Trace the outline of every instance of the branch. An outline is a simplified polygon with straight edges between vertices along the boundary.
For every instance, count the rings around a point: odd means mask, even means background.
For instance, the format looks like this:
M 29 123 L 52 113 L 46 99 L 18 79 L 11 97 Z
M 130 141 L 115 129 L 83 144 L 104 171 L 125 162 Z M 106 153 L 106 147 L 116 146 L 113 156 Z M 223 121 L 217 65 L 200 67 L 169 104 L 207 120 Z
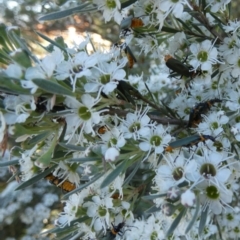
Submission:
M 165 117 L 160 117 L 155 115 L 149 114 L 148 115 L 151 120 L 155 121 L 164 125 L 172 124 L 176 125 L 185 126 L 187 123 L 187 121 L 178 119 L 172 119 Z M 108 114 L 113 115 L 117 114 L 118 116 L 125 117 L 129 112 L 127 111 L 116 109 L 111 108 L 107 110 L 109 111 L 104 112 L 104 114 Z

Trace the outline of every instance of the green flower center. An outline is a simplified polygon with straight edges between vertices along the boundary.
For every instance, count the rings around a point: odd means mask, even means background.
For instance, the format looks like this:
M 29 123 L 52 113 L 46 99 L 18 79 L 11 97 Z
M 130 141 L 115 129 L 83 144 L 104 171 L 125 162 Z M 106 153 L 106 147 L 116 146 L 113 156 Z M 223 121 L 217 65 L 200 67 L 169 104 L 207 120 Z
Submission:
M 159 146 L 161 144 L 162 140 L 162 138 L 158 136 L 152 136 L 150 140 L 151 145 L 155 146 Z
M 76 208 L 77 210 L 76 206 L 73 206 L 71 209 L 72 212 L 76 212 Z
M 90 119 L 91 117 L 91 113 L 87 107 L 83 106 L 78 109 L 78 113 L 80 118 L 86 121 Z
M 204 51 L 200 51 L 197 56 L 197 59 L 202 62 L 206 62 L 208 59 L 208 53 Z
M 218 83 L 219 82 L 213 81 L 211 87 L 213 90 L 219 89 L 218 88 Z
M 238 63 L 237 64 L 240 69 L 240 59 L 238 59 Z
M 235 120 L 238 124 L 240 121 L 240 116 L 237 116 L 235 119 Z
M 188 115 L 190 114 L 191 110 L 192 109 L 188 107 L 184 109 L 184 113 Z
M 157 240 L 158 239 L 158 235 L 156 231 L 155 231 L 151 233 L 150 240 Z
M 213 122 L 211 125 L 211 126 L 213 129 L 217 129 L 219 126 L 217 122 Z
M 223 144 L 221 142 L 217 141 L 215 141 L 213 145 L 217 148 L 217 151 L 222 151 L 223 149 Z
M 127 212 L 126 208 L 125 210 L 124 208 L 121 212 L 122 216 L 124 216 L 127 218 L 131 216 L 126 216 L 125 215 Z
M 149 4 L 145 5 L 145 12 L 148 16 L 149 13 L 153 13 L 152 12 L 154 8 L 153 9 L 153 4 Z
M 175 169 L 172 174 L 175 181 L 176 180 L 177 181 L 183 177 L 183 169 L 180 167 L 179 167 Z
M 106 84 L 110 82 L 110 74 L 105 74 L 107 75 L 103 75 L 100 77 L 100 81 L 102 84 Z
M 236 45 L 236 41 L 234 40 L 232 40 L 229 44 L 228 46 L 230 50 L 231 49 Z
M 107 0 L 106 2 L 106 6 L 111 9 L 117 8 L 115 7 L 117 6 L 115 0 Z
M 218 187 L 212 186 L 208 186 L 206 189 L 206 194 L 208 198 L 214 200 L 219 199 L 220 194 L 217 188 Z
M 201 175 L 208 179 L 211 175 L 213 177 L 216 176 L 216 170 L 215 166 L 209 163 L 205 163 L 207 164 L 203 164 L 201 167 L 200 171 Z
M 230 221 L 232 221 L 234 218 L 232 214 L 228 213 L 226 216 L 226 218 Z
M 129 131 L 133 133 L 133 132 L 137 131 L 141 128 L 141 124 L 138 122 L 133 123 L 129 128 Z
M 111 138 L 110 141 L 111 144 L 112 142 L 112 145 L 116 145 L 117 143 L 117 139 L 115 138 Z
M 237 227 L 235 227 L 234 230 L 235 233 L 239 233 L 240 231 L 240 229 Z
M 105 208 L 102 208 L 101 205 L 98 209 L 98 213 L 100 217 L 102 217 L 106 216 L 107 212 Z

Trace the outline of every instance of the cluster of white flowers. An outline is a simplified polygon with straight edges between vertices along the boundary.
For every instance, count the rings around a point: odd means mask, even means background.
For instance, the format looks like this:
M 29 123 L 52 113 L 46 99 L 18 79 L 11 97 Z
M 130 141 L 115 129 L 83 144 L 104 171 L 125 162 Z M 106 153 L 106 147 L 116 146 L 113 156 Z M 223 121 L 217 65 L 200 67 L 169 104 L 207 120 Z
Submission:
M 160 65 L 152 64 L 147 74 L 137 75 L 133 73 L 129 74 L 127 68 L 128 58 L 123 56 L 120 49 L 115 46 L 107 51 L 97 50 L 88 52 L 86 46 L 91 43 L 89 38 L 78 46 L 68 49 L 61 49 L 56 46 L 42 59 L 35 58 L 35 62 L 30 66 L 24 66 L 16 61 L 1 70 L 1 75 L 10 81 L 18 79 L 18 88 L 0 93 L 2 99 L 0 117 L 1 125 L 0 138 L 3 152 L 6 135 L 16 139 L 21 145 L 12 147 L 9 151 L 12 156 L 16 156 L 19 162 L 22 181 L 29 181 L 35 174 L 44 173 L 48 168 L 56 166 L 52 169 L 53 178 L 49 181 L 70 193 L 68 199 L 63 200 L 64 208 L 54 223 L 60 228 L 73 227 L 71 237 L 80 237 L 85 240 L 99 238 L 110 235 L 119 239 L 165 239 L 170 236 L 174 239 L 179 239 L 183 236 L 189 239 L 206 239 L 222 230 L 222 236 L 229 234 L 228 239 L 236 239 L 240 235 L 235 231 L 238 227 L 240 166 L 239 161 L 240 119 L 238 115 L 240 107 L 240 93 L 238 81 L 240 77 L 240 30 L 240 21 L 230 21 L 221 27 L 226 31 L 219 35 L 208 26 L 213 19 L 208 15 L 195 18 L 184 9 L 196 10 L 198 1 L 194 4 L 187 1 L 154 0 L 148 1 L 140 0 L 129 6 L 137 17 L 127 19 L 131 22 L 120 34 L 128 45 L 138 45 L 140 54 L 149 54 L 152 59 L 160 59 Z M 156 31 L 165 30 L 164 23 L 170 24 L 169 16 L 179 19 L 186 24 L 198 24 L 194 32 L 170 34 L 166 35 L 167 43 L 170 49 L 158 44 L 163 41 Z M 121 7 L 121 2 L 117 0 L 94 1 L 107 22 L 112 18 L 120 24 L 124 17 Z M 21 215 L 21 220 L 27 224 L 34 220 L 28 217 L 38 212 L 39 219 L 48 218 L 50 213 L 48 207 L 57 199 L 51 195 L 45 195 L 44 203 L 33 208 L 27 208 Z M 205 7 L 213 13 L 225 10 L 229 1 L 220 1 L 208 0 Z M 134 18 L 141 19 L 144 26 L 155 29 L 150 34 L 134 32 L 134 27 L 132 22 Z M 171 74 L 163 61 L 164 56 L 170 53 L 175 57 L 175 64 L 181 65 Z M 172 74 L 184 75 L 182 79 L 175 79 Z M 11 54 L 12 58 L 21 52 L 17 50 Z M 185 62 L 176 59 L 186 56 Z M 131 33 L 127 34 L 128 27 Z

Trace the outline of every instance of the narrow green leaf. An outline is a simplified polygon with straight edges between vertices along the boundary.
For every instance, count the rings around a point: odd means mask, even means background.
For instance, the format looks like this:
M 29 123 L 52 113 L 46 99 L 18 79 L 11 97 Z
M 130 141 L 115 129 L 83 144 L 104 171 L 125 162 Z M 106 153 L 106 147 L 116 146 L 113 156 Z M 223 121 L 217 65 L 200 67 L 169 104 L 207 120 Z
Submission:
M 62 142 L 57 143 L 64 148 L 76 151 L 84 151 L 87 149 L 84 147 L 75 145 L 62 143 Z
M 203 210 L 201 213 L 199 226 L 198 231 L 199 236 L 200 238 L 202 234 L 206 225 L 206 224 L 208 213 L 209 208 L 207 206 L 204 212 Z
M 4 167 L 12 165 L 17 165 L 19 162 L 19 160 L 13 160 L 9 161 L 0 161 L 0 167 Z
M 171 142 L 169 144 L 170 147 L 175 148 L 185 146 L 200 139 L 200 138 L 199 134 L 195 134 L 197 135 L 194 135 L 184 138 Z
M 101 161 L 100 157 L 98 156 L 96 157 L 89 157 L 77 158 L 69 159 L 68 162 L 81 162 L 82 163 L 92 161 Z
M 169 33 L 174 33 L 174 34 L 179 32 L 182 30 L 175 29 L 168 27 L 163 26 L 162 29 L 162 31 Z
M 4 50 L 9 53 L 10 52 L 13 50 L 15 50 L 15 48 L 11 41 L 9 39 L 7 33 L 7 28 L 5 24 L 1 23 L 0 26 L 0 45 L 3 46 Z
M 11 43 L 12 49 L 13 51 L 19 48 L 20 48 L 20 46 L 18 42 L 13 35 L 14 34 L 16 34 L 19 38 L 21 34 L 20 33 L 20 28 L 17 27 L 9 28 L 6 27 L 5 31 L 6 31 L 7 36 L 7 40 L 6 38 L 4 39 L 8 41 L 8 44 Z
M 48 137 L 52 132 L 50 131 L 45 131 L 41 133 L 36 136 L 34 136 L 34 137 L 27 140 L 24 144 L 24 147 L 26 144 L 26 147 L 31 148 Z
M 60 11 L 48 14 L 39 18 L 39 21 L 55 20 L 59 19 L 64 18 L 77 13 L 78 12 L 88 12 L 87 8 L 85 8 L 91 4 L 92 3 L 87 2 L 75 7 Z M 91 9 L 90 7 L 90 11 L 95 10 L 98 8 L 96 7 L 92 7 Z
M 129 0 L 127 1 L 126 1 L 122 3 L 121 4 L 121 9 L 123 9 L 131 5 L 137 1 L 138 0 Z
M 144 212 L 144 215 L 148 215 L 156 212 L 158 212 L 162 209 L 160 207 L 156 207 L 155 205 L 151 207 Z
M 18 190 L 23 189 L 33 184 L 42 179 L 49 174 L 52 170 L 56 168 L 56 165 L 55 165 L 51 166 L 51 167 L 47 169 L 43 172 L 35 176 L 19 185 L 15 190 L 15 191 Z
M 20 79 L 12 78 L 11 76 L 11 78 L 1 73 L 0 76 L 0 88 L 3 92 L 7 93 L 20 94 L 30 95 L 29 90 L 25 89 L 21 86 L 21 81 Z
M 47 92 L 55 94 L 62 95 L 74 96 L 74 95 L 71 90 L 68 89 L 64 87 L 56 82 L 48 80 L 42 79 L 33 79 L 32 82 L 38 86 L 40 88 L 46 91 Z
M 84 216 L 86 217 L 81 217 L 74 220 L 70 222 L 70 226 L 68 225 L 65 226 L 61 228 L 59 227 L 55 227 L 46 231 L 43 232 L 38 235 L 44 235 L 52 233 L 61 233 L 66 231 L 67 230 L 65 229 L 70 230 L 69 228 L 75 227 L 76 229 L 76 223 L 86 222 L 86 221 L 90 219 L 88 216 Z
M 35 161 L 38 163 L 39 165 L 39 163 L 44 166 L 48 167 L 52 158 L 53 153 L 55 148 L 58 137 L 58 136 L 56 133 L 55 136 L 48 150 L 41 156 Z
M 186 215 L 187 210 L 188 209 L 184 207 L 180 212 L 176 218 L 174 220 L 171 225 L 166 234 L 167 237 L 171 235 L 174 231 L 180 222 L 182 218 Z
M 85 188 L 93 183 L 101 177 L 102 177 L 104 173 L 100 173 L 96 175 L 90 180 L 90 181 L 84 184 L 80 185 L 81 186 L 72 191 L 68 193 L 63 196 L 63 199 L 67 199 L 68 197 L 74 193 L 78 192 Z
M 197 31 L 204 36 L 202 37 L 205 37 L 205 34 L 203 32 L 194 22 L 190 22 L 193 28 L 197 30 L 195 31 Z
M 145 86 L 148 91 L 148 95 L 149 94 L 151 98 L 153 103 L 156 104 L 156 100 L 154 99 L 153 94 L 150 90 L 147 84 L 145 82 L 144 84 Z
M 46 130 L 41 127 L 28 127 L 23 125 L 19 123 L 17 123 L 15 124 L 14 135 L 12 136 L 17 137 L 27 134 L 28 135 L 39 134 L 41 132 Z
M 188 24 L 181 20 L 182 19 L 176 18 L 176 20 L 182 24 L 184 28 L 191 32 L 192 32 L 192 31 Z
M 32 53 L 29 49 L 27 44 L 25 40 L 24 39 L 20 37 L 20 32 L 18 33 L 15 31 L 8 31 L 8 34 L 11 40 L 13 40 L 14 44 L 20 48 L 26 53 L 26 57 L 30 57 L 36 62 L 38 62 L 38 60 Z M 26 60 L 25 60 L 25 64 L 29 65 L 30 67 L 31 63 L 29 58 L 29 63 L 26 62 Z
M 63 141 L 66 133 L 67 127 L 67 125 L 65 121 L 63 124 L 64 126 L 62 130 L 61 134 L 58 140 L 58 142 L 61 141 Z M 53 157 L 54 159 L 55 157 L 55 155 L 56 157 L 60 149 L 60 145 L 58 144 L 57 144 L 54 150 Z
M 133 170 L 125 180 L 123 184 L 123 186 L 128 185 L 128 184 L 132 179 L 135 175 L 140 166 L 141 162 L 142 161 L 137 161 L 135 168 Z
M 165 193 L 163 194 L 154 194 L 146 196 L 142 196 L 142 199 L 147 200 L 151 200 L 162 197 L 166 197 L 167 194 Z
M 103 181 L 101 185 L 101 189 L 102 188 L 109 186 L 109 184 L 115 180 L 126 167 L 127 163 L 127 161 L 123 161 L 122 163 L 117 166 L 116 167 Z
M 167 115 L 172 116 L 175 118 L 176 118 L 177 113 L 170 108 L 162 101 L 161 102 L 163 106 L 164 106 L 166 110 L 169 114 Z
M 219 74 L 219 69 L 218 69 L 211 74 L 211 79 L 212 79 Z
M 60 44 L 46 36 L 39 32 L 36 32 L 38 35 L 48 42 L 57 47 L 66 53 L 67 53 L 67 50 L 60 45 Z
M 195 212 L 185 231 L 185 234 L 187 234 L 191 229 L 197 219 L 200 207 L 200 203 L 199 198 L 197 195 L 196 203 L 196 207 Z
M 155 27 L 149 26 L 144 26 L 142 27 L 138 27 L 134 28 L 134 33 L 139 34 L 144 37 L 147 35 L 150 35 L 153 34 L 151 35 L 156 34 L 160 31 Z
M 9 183 L 16 180 L 16 176 L 17 178 L 20 174 L 20 170 L 16 170 L 18 171 L 16 172 L 8 179 L 6 183 Z

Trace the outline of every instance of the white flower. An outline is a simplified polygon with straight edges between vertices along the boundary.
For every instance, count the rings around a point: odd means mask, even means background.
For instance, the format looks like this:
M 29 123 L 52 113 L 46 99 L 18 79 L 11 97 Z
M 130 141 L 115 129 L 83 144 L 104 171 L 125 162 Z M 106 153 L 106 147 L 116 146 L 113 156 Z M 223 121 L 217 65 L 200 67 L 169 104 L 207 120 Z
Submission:
M 121 8 L 121 2 L 118 0 L 93 0 L 93 3 L 97 4 L 99 10 L 103 11 L 103 17 L 104 17 L 106 22 L 111 21 L 109 20 L 113 17 L 116 23 L 120 24 L 122 20 L 122 16 L 120 12 Z
M 225 188 L 225 189 L 217 185 L 205 182 L 203 182 L 196 186 L 201 192 L 200 197 L 200 201 L 204 206 L 204 208 L 209 207 L 210 210 L 215 214 L 220 214 L 222 211 L 223 207 L 229 206 L 228 204 L 232 202 L 233 192 Z
M 240 21 L 238 21 L 237 19 L 234 21 L 229 20 L 227 23 L 229 24 L 227 26 L 223 25 L 223 27 L 226 33 L 232 32 L 235 33 L 240 27 Z
M 143 38 L 137 38 L 133 40 L 137 41 L 137 45 L 139 46 L 141 50 L 139 54 L 144 53 L 144 55 L 151 54 L 151 58 L 152 57 L 156 59 L 157 57 L 158 59 L 161 54 L 161 52 L 159 46 L 158 41 L 157 39 L 147 35 Z
M 62 180 L 59 184 L 59 185 L 63 182 L 68 179 L 69 181 L 77 186 L 78 186 L 80 182 L 80 178 L 78 173 L 76 172 L 71 171 L 69 166 L 67 165 L 62 161 L 60 161 L 58 165 L 55 169 L 53 173 L 53 175 L 58 177 L 59 179 L 63 179 Z
M 217 1 L 213 0 L 208 1 L 211 2 L 205 7 L 207 8 L 210 4 L 211 8 L 211 12 L 215 13 L 219 11 L 225 11 L 226 9 L 226 5 L 230 3 L 229 2 L 232 0 L 221 0 Z
M 194 183 L 194 185 L 198 184 L 198 183 L 207 181 L 209 184 L 213 184 L 218 186 L 223 189 L 227 189 L 225 185 L 231 174 L 231 172 L 227 165 L 223 165 L 223 162 L 227 161 L 230 158 L 232 158 L 232 156 L 229 157 L 227 152 L 222 151 L 220 152 L 216 152 L 211 149 L 206 148 L 202 148 L 202 156 L 195 154 L 192 159 L 193 160 L 189 161 L 188 167 L 192 170 L 187 173 L 186 174 L 186 178 L 187 178 Z
M 6 126 L 6 122 L 2 112 L 0 110 L 0 142 L 2 142 L 4 138 L 5 134 Z
M 95 136 L 95 132 L 93 129 L 94 125 L 99 123 L 101 119 L 100 113 L 103 111 L 96 112 L 98 111 L 94 111 L 93 106 L 97 104 L 100 100 L 101 99 L 95 99 L 88 94 L 84 94 L 81 98 L 82 103 L 80 102 L 76 99 L 72 97 L 66 97 L 65 101 L 64 101 L 67 106 L 72 109 L 72 113 L 67 114 L 65 119 L 67 123 L 67 128 L 66 135 L 69 143 L 71 140 L 75 135 L 75 134 L 79 134 L 77 142 L 78 143 L 81 141 L 82 137 L 83 131 L 88 134 L 92 132 L 92 136 Z M 80 131 L 79 129 L 80 126 Z
M 239 98 L 240 100 L 240 89 L 238 88 L 234 89 L 236 90 L 233 89 L 229 90 L 228 97 L 229 101 L 226 102 L 226 108 L 227 106 L 230 110 L 235 111 L 239 111 L 240 107 Z
M 93 196 L 92 199 L 92 201 L 89 201 L 83 204 L 83 208 L 87 208 L 87 215 L 92 218 L 92 222 L 91 225 L 94 225 L 94 229 L 97 231 L 99 231 L 103 228 L 106 233 L 106 229 L 105 222 L 108 226 L 110 222 L 110 218 L 109 209 L 111 209 L 113 207 L 112 198 L 107 196 L 103 197 L 105 198 L 101 198 L 98 196 Z
M 159 3 L 158 8 L 165 13 L 165 18 L 172 12 L 173 15 L 177 18 L 181 18 L 184 9 L 184 5 L 188 5 L 188 6 L 191 10 L 192 8 L 188 2 L 187 0 L 180 0 L 176 1 L 166 0 L 161 0 L 163 1 L 159 1 Z
M 237 141 L 240 141 L 240 123 L 237 123 L 231 127 L 231 131 L 234 135 Z
M 228 63 L 232 63 L 232 56 L 237 53 L 240 46 L 240 41 L 236 33 L 232 35 L 223 39 L 223 43 L 219 46 L 219 50 L 221 54 Z
M 101 138 L 103 143 L 102 148 L 102 153 L 105 154 L 106 149 L 109 147 L 116 147 L 114 148 L 118 149 L 122 148 L 125 145 L 126 141 L 122 133 L 117 127 L 113 127 L 110 131 L 106 131 L 104 134 L 100 135 Z
M 171 139 L 171 135 L 166 133 L 166 131 L 160 123 L 159 125 L 151 127 L 152 128 L 147 127 L 142 129 L 140 132 L 143 142 L 140 142 L 139 146 L 142 151 L 148 151 L 148 154 L 146 158 L 147 158 L 153 148 L 155 154 L 159 154 L 163 152 L 165 147 L 167 146 Z
M 142 219 L 143 220 L 137 219 L 135 219 L 135 220 L 131 225 L 133 229 L 132 231 L 127 231 L 126 235 L 125 233 L 124 235 L 124 239 L 129 240 L 136 240 L 145 239 L 141 237 L 142 235 L 143 233 L 144 235 L 146 225 L 146 221 Z
M 69 196 L 69 200 L 64 201 L 65 203 L 64 212 L 63 212 L 59 214 L 59 218 L 55 221 L 55 225 L 59 226 L 60 227 L 65 227 L 67 224 L 70 225 L 70 222 L 76 218 L 76 214 L 80 206 L 82 205 L 83 201 L 82 196 L 81 198 L 81 193 L 75 193 Z
M 21 67 L 17 64 L 9 64 L 5 71 L 4 72 L 10 77 L 16 78 L 20 78 L 22 77 L 23 71 Z
M 210 40 L 206 40 L 201 43 L 202 44 L 196 43 L 191 44 L 190 49 L 193 55 L 192 58 L 192 60 L 190 60 L 189 64 L 193 66 L 194 70 L 197 70 L 197 68 L 201 67 L 201 70 L 206 71 L 204 70 L 208 71 L 212 70 L 212 64 L 221 63 L 217 58 L 218 52 L 217 50 L 211 42 Z
M 178 115 L 185 120 L 188 120 L 189 118 L 189 114 L 186 114 L 186 112 L 190 112 L 191 107 L 192 109 L 193 103 L 193 99 L 189 99 L 185 92 L 181 92 L 183 93 L 178 94 L 172 101 L 169 105 L 169 107 L 177 111 Z
M 142 129 L 148 126 L 149 126 L 150 119 L 147 115 L 149 109 L 147 106 L 143 112 L 142 113 L 140 108 L 139 112 L 137 109 L 134 113 L 129 113 L 126 115 L 126 119 L 122 119 L 122 124 L 121 122 L 120 129 L 122 130 L 123 134 L 124 137 L 128 139 L 131 138 L 132 138 L 135 140 L 140 138 L 139 132 L 143 130 Z
M 150 75 L 150 79 L 147 81 L 147 85 L 151 92 L 154 93 L 159 93 L 163 88 L 168 86 L 171 82 L 170 78 L 168 73 L 159 73 L 161 74 L 154 75 Z
M 197 131 L 204 134 L 215 136 L 219 135 L 223 130 L 223 128 L 222 126 L 228 123 L 229 119 L 222 110 L 217 112 L 214 112 L 209 114 L 208 116 L 202 115 L 204 120 L 204 122 L 199 123 L 198 128 L 197 126 Z
M 171 154 L 165 154 L 163 155 L 164 159 L 166 162 L 166 164 L 161 164 L 158 168 L 156 172 L 156 176 L 155 176 L 154 180 L 157 186 L 154 189 L 162 193 L 163 192 L 167 191 L 171 188 L 178 185 L 178 184 L 182 183 L 187 180 L 186 179 L 185 175 L 186 173 L 191 171 L 191 168 L 188 167 L 188 163 L 190 158 L 188 159 L 185 158 L 183 150 L 182 152 L 175 151 Z
M 32 155 L 34 154 L 38 147 L 37 145 L 32 148 L 33 149 L 27 150 L 26 150 L 22 153 L 22 157 L 19 161 L 19 162 L 21 169 L 21 177 L 22 181 L 26 181 L 32 177 L 34 173 L 34 163 L 31 159 Z
M 114 147 L 110 147 L 112 148 L 109 148 L 106 150 L 104 158 L 105 158 L 105 161 L 109 161 L 113 162 L 114 161 L 118 158 L 119 154 L 119 151 Z
M 163 239 L 165 238 L 165 234 L 163 222 L 161 219 L 159 222 L 159 218 L 155 217 L 155 215 L 151 215 L 146 221 L 145 223 L 144 230 L 142 234 L 140 239 L 145 239 L 143 240 L 152 239 Z M 163 216 L 162 214 L 162 218 L 163 220 Z
M 76 92 L 75 91 L 77 80 L 84 76 L 88 76 L 87 77 L 91 76 L 92 72 L 90 70 L 98 61 L 99 54 L 97 53 L 93 54 L 89 56 L 86 52 L 82 51 L 77 53 L 72 57 L 69 56 L 69 57 L 67 61 L 63 61 L 59 64 L 58 65 L 56 69 L 56 78 L 59 80 L 64 80 L 69 77 L 73 88 L 73 92 Z
M 196 196 L 195 195 L 193 191 L 192 193 L 192 191 L 188 189 L 189 190 L 186 190 L 183 194 L 182 192 L 181 199 L 181 204 L 187 207 L 192 207 L 195 203 Z
M 43 71 L 41 70 L 39 66 L 35 67 L 30 67 L 26 70 L 25 75 L 25 79 L 27 80 L 21 80 L 21 84 L 23 88 L 30 89 L 31 89 L 31 93 L 33 94 L 37 91 L 38 87 L 37 85 L 32 82 L 32 80 L 36 78 L 37 79 L 45 79 L 45 75 Z
M 18 95 L 20 96 L 6 95 L 4 101 L 5 109 L 9 111 L 8 112 L 4 114 L 7 124 L 15 124 L 16 122 L 20 123 L 25 122 L 28 117 L 29 117 L 31 112 L 36 109 L 35 101 L 33 97 L 34 96 Z
M 240 207 L 234 207 L 234 210 L 229 208 L 227 210 L 226 208 L 223 214 L 222 212 L 222 217 L 223 218 L 219 219 L 222 226 L 226 226 L 228 228 L 234 228 L 239 226 L 240 216 L 239 211 L 240 213 L 239 208 Z
M 91 78 L 89 78 L 89 82 L 88 82 L 84 85 L 84 89 L 88 92 L 100 92 L 102 91 L 107 95 L 113 91 L 117 86 L 118 85 L 118 81 L 123 80 L 125 79 L 126 73 L 124 69 L 122 69 L 125 65 L 128 59 L 124 58 L 123 58 L 119 64 L 116 62 L 110 62 L 110 63 L 103 61 L 98 64 L 98 67 L 94 66 L 95 70 L 92 74 Z
M 173 36 L 174 38 L 170 40 L 169 47 L 169 49 L 170 53 L 174 55 L 174 54 L 185 46 L 186 42 L 186 36 L 184 32 L 179 32 L 177 33 Z
M 82 222 L 80 223 L 76 223 L 78 228 L 78 233 L 80 233 L 81 237 L 82 235 L 81 239 L 86 240 L 91 240 L 96 239 L 96 233 L 93 232 L 90 226 Z M 86 235 L 82 236 L 84 232 L 84 234 Z

